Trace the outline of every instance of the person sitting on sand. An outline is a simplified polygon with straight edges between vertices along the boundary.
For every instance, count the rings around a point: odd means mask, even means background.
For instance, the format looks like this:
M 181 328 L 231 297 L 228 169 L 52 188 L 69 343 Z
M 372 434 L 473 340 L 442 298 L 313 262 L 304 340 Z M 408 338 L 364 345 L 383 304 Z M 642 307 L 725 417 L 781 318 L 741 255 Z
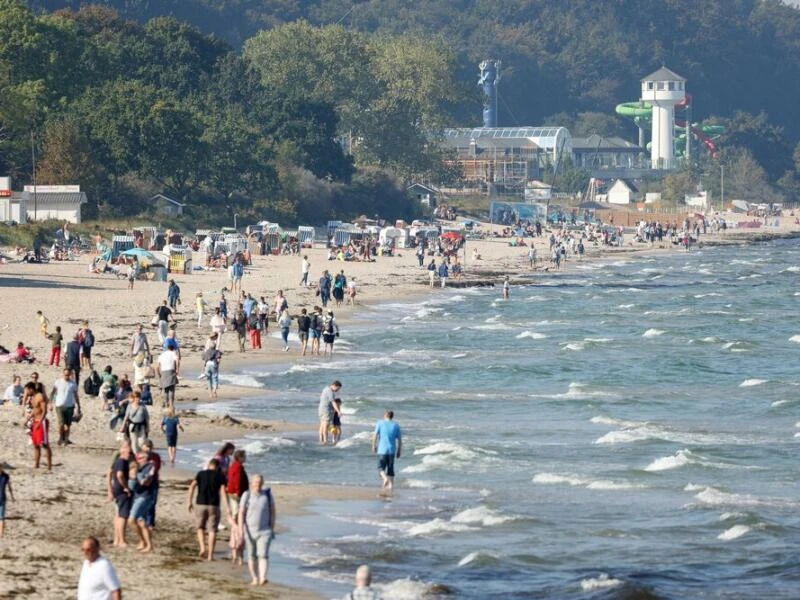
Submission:
M 29 348 L 25 346 L 23 342 L 19 342 L 16 351 L 16 358 L 17 362 L 22 363 L 34 363 L 36 359 L 32 352 Z

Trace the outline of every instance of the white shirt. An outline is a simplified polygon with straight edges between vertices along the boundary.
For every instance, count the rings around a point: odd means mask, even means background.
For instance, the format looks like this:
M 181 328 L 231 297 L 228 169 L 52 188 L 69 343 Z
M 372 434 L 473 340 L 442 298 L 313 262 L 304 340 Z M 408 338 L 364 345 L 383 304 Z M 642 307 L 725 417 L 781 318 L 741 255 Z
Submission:
M 158 363 L 162 372 L 165 371 L 175 371 L 177 364 L 177 354 L 173 351 L 164 351 L 159 355 L 158 359 Z
M 76 405 L 77 386 L 73 381 L 60 378 L 55 381 L 54 386 L 56 391 L 55 400 L 55 406 L 61 408 L 70 408 Z
M 304 259 L 302 262 L 301 271 L 302 274 L 305 274 L 309 272 L 310 268 L 310 262 Z
M 78 600 L 111 600 L 113 592 L 122 589 L 117 574 L 112 564 L 103 556 L 99 556 L 94 562 L 84 561 L 80 577 L 78 589 Z
M 225 322 L 221 315 L 216 314 L 210 318 L 210 325 L 213 331 L 221 332 L 224 328 Z

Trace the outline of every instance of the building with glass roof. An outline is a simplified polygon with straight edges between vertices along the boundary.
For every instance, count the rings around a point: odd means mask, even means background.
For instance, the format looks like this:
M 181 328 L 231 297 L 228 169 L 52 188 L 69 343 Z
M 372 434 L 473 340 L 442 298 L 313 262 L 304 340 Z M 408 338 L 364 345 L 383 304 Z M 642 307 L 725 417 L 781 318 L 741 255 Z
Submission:
M 463 167 L 466 185 L 473 187 L 488 188 L 498 193 L 517 194 L 523 193 L 527 182 L 541 178 L 543 169 L 557 165 L 572 154 L 572 139 L 568 129 L 561 127 L 507 127 L 503 128 L 462 128 L 445 130 L 439 142 L 442 146 L 455 152 L 457 162 Z

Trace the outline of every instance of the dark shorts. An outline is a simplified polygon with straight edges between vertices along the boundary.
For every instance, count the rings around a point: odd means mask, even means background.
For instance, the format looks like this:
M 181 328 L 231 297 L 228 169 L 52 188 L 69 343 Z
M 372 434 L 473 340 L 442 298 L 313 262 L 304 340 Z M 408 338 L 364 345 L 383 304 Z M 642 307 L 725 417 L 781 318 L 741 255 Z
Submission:
M 309 332 L 305 331 L 299 331 L 298 334 L 299 339 L 301 342 L 306 341 L 308 340 Z
M 389 477 L 395 477 L 394 466 L 394 454 L 384 454 L 379 456 L 378 463 L 378 469 L 383 472 Z
M 91 355 L 92 347 L 87 346 L 83 346 L 82 349 L 83 356 L 87 359 L 91 359 Z
M 311 339 L 319 339 L 321 334 L 321 332 L 317 330 L 313 329 L 312 328 L 309 332 Z
M 178 436 L 177 434 L 173 435 L 175 436 L 169 435 L 166 436 L 166 443 L 168 447 L 176 447 L 177 445 Z
M 121 518 L 128 519 L 130 516 L 133 502 L 132 495 L 121 493 L 115 497 L 117 508 L 117 516 Z
M 71 426 L 73 419 L 74 411 L 74 407 L 56 407 L 57 419 L 60 426 Z
M 323 333 L 323 341 L 327 344 L 333 344 L 335 340 L 335 334 L 325 333 Z

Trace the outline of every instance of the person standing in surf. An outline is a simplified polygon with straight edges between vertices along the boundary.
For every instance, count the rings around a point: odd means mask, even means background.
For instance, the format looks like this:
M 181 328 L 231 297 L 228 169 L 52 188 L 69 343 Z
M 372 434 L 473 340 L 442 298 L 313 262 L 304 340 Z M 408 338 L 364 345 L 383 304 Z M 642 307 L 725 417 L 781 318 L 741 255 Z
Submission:
M 401 429 L 398 424 L 393 421 L 394 414 L 392 410 L 387 410 L 384 415 L 384 419 L 377 423 L 372 438 L 372 451 L 378 455 L 378 468 L 382 483 L 382 489 L 379 495 L 384 496 L 391 496 L 395 474 L 394 469 L 395 458 L 399 459 L 401 455 L 402 443 Z

